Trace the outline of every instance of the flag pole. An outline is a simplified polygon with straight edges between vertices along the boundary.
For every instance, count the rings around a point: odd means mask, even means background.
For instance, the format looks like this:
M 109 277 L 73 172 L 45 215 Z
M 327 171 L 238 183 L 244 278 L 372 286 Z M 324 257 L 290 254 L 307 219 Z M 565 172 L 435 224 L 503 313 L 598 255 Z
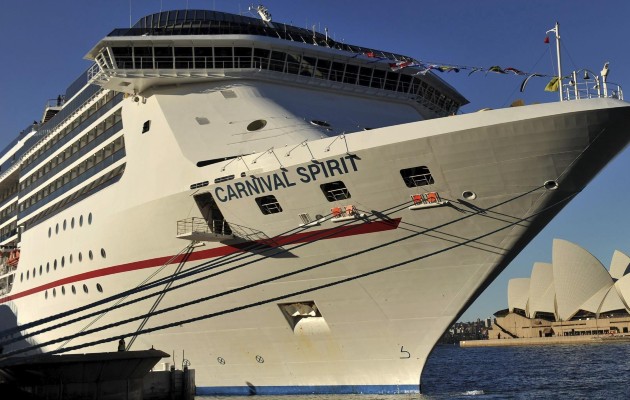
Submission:
M 556 22 L 554 30 L 556 35 L 556 48 L 557 54 L 558 70 L 559 90 L 558 88 L 559 93 L 559 97 L 560 101 L 563 101 L 562 84 L 562 73 L 561 58 L 560 43 L 559 24 L 560 23 Z

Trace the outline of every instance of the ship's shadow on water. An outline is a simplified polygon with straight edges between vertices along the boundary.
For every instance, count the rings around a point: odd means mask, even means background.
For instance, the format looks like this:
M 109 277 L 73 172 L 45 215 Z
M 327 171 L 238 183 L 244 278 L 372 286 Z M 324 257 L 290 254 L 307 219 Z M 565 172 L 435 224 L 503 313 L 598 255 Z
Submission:
M 10 308 L 6 305 L 0 305 L 0 339 L 4 340 L 9 338 L 2 336 L 2 332 L 8 330 L 12 330 L 17 327 L 17 317 Z M 18 341 L 4 347 L 0 346 L 0 354 L 8 352 L 13 350 L 30 346 L 30 345 L 26 340 L 22 338 L 19 332 L 15 334 L 18 337 Z

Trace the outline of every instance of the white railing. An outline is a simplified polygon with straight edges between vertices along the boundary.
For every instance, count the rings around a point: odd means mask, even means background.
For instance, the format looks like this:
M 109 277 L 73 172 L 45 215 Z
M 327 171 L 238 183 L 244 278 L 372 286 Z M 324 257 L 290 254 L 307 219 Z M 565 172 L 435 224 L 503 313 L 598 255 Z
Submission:
M 607 98 L 613 98 L 623 100 L 623 91 L 621 85 L 607 81 L 606 77 L 596 75 L 589 70 L 583 69 L 577 71 L 573 71 L 571 75 L 572 77 L 568 84 L 563 84 L 562 88 L 563 92 L 563 100 L 571 100 L 606 97 Z M 584 76 L 580 77 L 580 72 L 584 72 Z

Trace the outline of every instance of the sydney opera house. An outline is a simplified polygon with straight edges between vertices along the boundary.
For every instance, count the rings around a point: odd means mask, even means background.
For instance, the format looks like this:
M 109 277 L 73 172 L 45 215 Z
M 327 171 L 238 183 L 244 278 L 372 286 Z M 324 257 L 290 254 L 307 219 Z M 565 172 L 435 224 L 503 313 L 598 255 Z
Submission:
M 614 252 L 608 271 L 601 262 L 586 250 L 575 244 L 564 240 L 554 239 L 552 251 L 552 263 L 534 263 L 530 278 L 519 278 L 510 280 L 508 284 L 508 309 L 495 312 L 496 320 L 489 334 L 489 339 L 526 338 L 552 336 L 596 335 L 630 335 L 630 257 L 619 251 Z

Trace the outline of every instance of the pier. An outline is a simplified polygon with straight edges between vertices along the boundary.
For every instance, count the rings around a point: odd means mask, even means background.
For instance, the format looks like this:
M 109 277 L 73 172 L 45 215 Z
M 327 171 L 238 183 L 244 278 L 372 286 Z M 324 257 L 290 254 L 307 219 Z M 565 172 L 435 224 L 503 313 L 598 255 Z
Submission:
M 45 355 L 26 357 L 14 357 L 0 361 L 0 390 L 3 394 L 2 398 L 41 399 L 56 400 L 193 400 L 195 391 L 194 370 L 177 370 L 173 367 L 165 371 L 151 371 L 161 359 L 170 355 L 160 350 L 151 349 L 140 351 L 124 351 L 105 353 L 54 355 Z

